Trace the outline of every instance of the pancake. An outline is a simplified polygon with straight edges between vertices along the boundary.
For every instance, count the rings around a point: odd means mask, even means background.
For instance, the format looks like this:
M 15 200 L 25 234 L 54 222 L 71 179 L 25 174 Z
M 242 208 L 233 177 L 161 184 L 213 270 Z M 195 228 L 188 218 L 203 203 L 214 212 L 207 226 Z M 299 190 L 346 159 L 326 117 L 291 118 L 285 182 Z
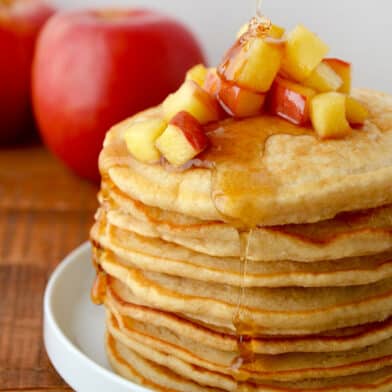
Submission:
M 254 228 L 249 251 L 249 258 L 253 260 L 270 261 L 290 260 L 294 261 L 309 262 L 321 261 L 380 253 L 392 248 L 392 206 L 384 206 L 372 210 L 339 214 L 335 219 L 309 224 Z M 106 217 L 110 224 L 126 230 L 131 230 L 139 235 L 163 239 L 202 253 L 222 257 L 240 257 L 240 242 L 237 228 L 223 222 L 215 221 L 205 221 L 166 211 L 145 205 L 125 195 L 112 184 L 104 184 L 100 198 Z
M 241 305 L 242 318 L 246 324 L 267 334 L 290 335 L 309 334 L 386 320 L 392 313 L 392 280 L 387 280 L 372 285 L 337 288 L 249 288 Z M 207 283 L 155 273 L 150 273 L 124 266 L 110 259 L 105 253 L 99 259 L 99 264 L 108 275 L 114 278 L 109 280 L 116 295 L 126 302 L 144 305 L 171 312 L 183 314 L 197 320 L 235 331 L 233 320 L 238 310 L 239 290 L 230 286 Z
M 249 338 L 249 343 L 254 354 L 268 354 L 272 355 L 296 352 L 338 352 L 358 349 L 377 344 L 392 338 L 392 318 L 382 322 L 338 330 L 328 331 L 323 334 L 299 336 L 262 336 Z M 124 327 L 133 320 L 147 323 L 152 326 L 169 330 L 171 334 L 202 343 L 208 347 L 229 352 L 238 352 L 238 339 L 236 335 L 227 331 L 215 329 L 211 326 L 206 326 L 172 313 L 165 312 L 155 309 L 130 303 L 123 302 L 109 286 L 108 294 L 105 303 L 108 310 L 115 315 L 120 326 Z
M 106 349 L 109 361 L 114 369 L 122 376 L 137 383 L 153 389 L 155 391 L 160 391 L 164 392 L 173 391 L 184 392 L 182 391 L 197 392 L 215 392 L 224 391 L 221 389 L 203 387 L 176 374 L 164 367 L 145 359 L 128 349 L 120 343 L 116 342 L 112 336 L 107 335 L 106 342 Z
M 329 353 L 295 353 L 276 355 L 255 355 L 251 363 L 245 363 L 240 370 L 234 370 L 231 366 L 238 357 L 238 352 L 225 352 L 217 349 L 213 350 L 202 343 L 186 339 L 180 335 L 175 335 L 165 328 L 152 326 L 143 322 L 139 322 L 130 319 L 124 326 L 118 326 L 119 318 L 109 314 L 108 319 L 108 332 L 126 346 L 148 358 L 153 360 L 155 350 L 172 357 L 210 371 L 225 375 L 233 375 L 238 377 L 242 380 L 261 381 L 265 380 L 294 381 L 298 380 L 327 378 L 351 375 L 377 370 L 392 365 L 392 339 L 386 341 L 372 347 L 353 351 Z
M 310 130 L 297 127 L 275 117 L 263 116 L 237 121 L 232 120 L 212 125 L 208 131 L 212 146 L 197 163 L 204 167 L 193 167 L 183 172 L 175 171 L 170 172 L 160 165 L 148 165 L 138 162 L 129 155 L 122 137 L 124 132 L 131 123 L 160 115 L 160 107 L 140 114 L 116 126 L 107 134 L 100 158 L 100 170 L 103 178 L 109 178 L 121 191 L 144 204 L 206 220 L 240 221 L 248 225 L 268 226 L 295 223 L 311 223 L 332 218 L 340 212 L 369 209 L 392 203 L 392 157 L 390 153 L 392 146 L 392 125 L 390 121 L 392 108 L 392 97 L 371 91 L 361 90 L 354 93 L 370 110 L 370 117 L 361 131 L 355 132 L 348 138 L 321 142 Z
M 220 392 L 224 391 L 253 392 L 288 392 L 292 391 L 329 392 L 354 392 L 361 391 L 390 392 L 392 385 L 392 368 L 387 368 L 379 371 L 361 375 L 331 379 L 319 380 L 308 380 L 296 383 L 264 382 L 258 384 L 230 382 L 228 376 L 222 383 L 222 376 L 215 373 L 206 371 L 197 367 L 190 368 L 186 363 L 178 363 L 177 368 L 182 370 L 180 374 L 165 366 L 156 362 L 149 360 L 115 340 L 109 333 L 106 340 L 106 348 L 110 362 L 115 370 L 124 377 L 158 391 L 165 391 L 192 392 L 213 391 Z M 192 381 L 183 374 L 192 370 L 193 378 L 207 379 L 214 383 L 221 381 L 220 388 L 211 388 Z M 163 360 L 157 352 L 156 361 Z
M 262 262 L 256 262 L 248 263 L 247 274 L 243 277 L 239 257 L 216 257 L 193 251 L 173 243 L 169 243 L 158 238 L 144 237 L 132 231 L 125 230 L 109 224 L 101 213 L 99 220 L 91 231 L 91 237 L 97 247 L 108 250 L 113 256 L 117 255 L 123 264 L 153 272 L 159 272 L 182 277 L 236 286 L 251 287 L 279 287 L 292 286 L 311 287 L 344 286 L 360 285 L 372 283 L 392 277 L 392 252 L 374 255 L 336 260 L 310 263 L 302 263 L 290 261 Z
M 105 306 L 107 314 L 106 346 L 110 363 L 120 375 L 158 391 L 199 392 L 307 391 L 312 392 L 392 391 L 392 187 L 392 97 L 367 90 L 358 90 L 353 94 L 369 109 L 370 117 L 363 127 L 344 139 L 321 141 L 311 129 L 298 127 L 269 114 L 240 120 L 231 118 L 204 126 L 212 145 L 195 159 L 177 170 L 163 161 L 149 165 L 136 161 L 128 151 L 123 137 L 130 124 L 162 116 L 161 106 L 143 112 L 113 127 L 106 136 L 99 162 L 102 180 L 96 221 L 91 231 L 97 278 L 92 297 Z

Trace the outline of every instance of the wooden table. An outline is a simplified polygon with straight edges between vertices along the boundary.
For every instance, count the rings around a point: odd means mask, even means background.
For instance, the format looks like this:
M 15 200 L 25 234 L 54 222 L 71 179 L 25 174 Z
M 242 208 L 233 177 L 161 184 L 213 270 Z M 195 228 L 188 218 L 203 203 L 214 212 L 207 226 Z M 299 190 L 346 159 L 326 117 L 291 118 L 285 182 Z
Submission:
M 72 175 L 42 147 L 38 145 L 33 146 L 5 149 L 0 149 L 0 334 L 0 391 L 66 391 L 70 390 L 52 367 L 46 355 L 42 340 L 42 299 L 45 286 L 51 273 L 58 263 L 68 252 L 88 238 L 88 233 L 96 206 L 96 187 Z

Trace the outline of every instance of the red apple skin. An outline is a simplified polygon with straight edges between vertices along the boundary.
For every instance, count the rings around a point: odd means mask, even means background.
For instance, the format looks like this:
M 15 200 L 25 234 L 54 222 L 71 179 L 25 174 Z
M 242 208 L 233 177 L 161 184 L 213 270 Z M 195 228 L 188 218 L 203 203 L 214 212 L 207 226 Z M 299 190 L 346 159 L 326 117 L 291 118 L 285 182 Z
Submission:
M 221 105 L 229 115 L 236 118 L 240 118 L 254 116 L 260 114 L 263 108 L 266 97 L 266 95 L 259 93 L 240 87 L 237 85 L 221 80 L 220 85 L 220 89 L 217 96 Z
M 105 134 L 112 125 L 142 110 L 162 102 L 165 97 L 179 87 L 184 78 L 186 71 L 194 65 L 205 62 L 202 50 L 192 34 L 182 24 L 159 13 L 147 10 L 98 11 L 80 11 L 59 13 L 46 25 L 38 42 L 33 68 L 33 100 L 35 112 L 41 134 L 49 149 L 79 175 L 93 181 L 99 181 L 98 158 Z
M 196 118 L 195 119 L 192 115 L 185 111 L 181 111 L 171 120 L 169 124 L 174 126 L 181 130 L 183 134 L 195 151 L 199 153 L 205 149 L 209 145 L 209 140 L 204 131 L 203 128 Z
M 31 107 L 31 70 L 36 40 L 42 26 L 55 11 L 52 7 L 40 0 L 15 0 L 8 3 L 0 3 L 0 87 L 0 144 L 17 141 L 33 131 L 34 125 Z
M 351 63 L 349 63 L 340 59 L 336 58 L 327 58 L 322 61 L 324 62 L 332 67 L 332 68 L 337 67 L 346 68 L 344 69 L 350 70 L 351 68 Z
M 323 60 L 323 62 L 330 66 L 342 79 L 343 80 L 343 84 L 341 88 L 337 91 L 343 92 L 349 94 L 351 93 L 351 79 L 352 67 L 351 63 L 349 63 L 340 59 L 334 58 L 328 58 Z
M 309 107 L 311 99 L 315 93 L 309 94 L 312 90 L 282 78 L 277 78 L 274 83 L 269 93 L 268 101 L 268 105 L 270 112 L 283 118 L 296 125 L 306 125 L 309 121 Z

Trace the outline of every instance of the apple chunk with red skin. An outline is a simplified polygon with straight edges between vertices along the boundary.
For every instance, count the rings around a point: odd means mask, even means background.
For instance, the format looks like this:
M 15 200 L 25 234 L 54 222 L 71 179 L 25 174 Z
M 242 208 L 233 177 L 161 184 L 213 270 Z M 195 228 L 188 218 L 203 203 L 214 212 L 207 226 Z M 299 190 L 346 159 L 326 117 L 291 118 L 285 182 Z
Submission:
M 218 95 L 218 100 L 221 105 L 230 116 L 240 118 L 253 116 L 261 113 L 266 99 L 266 95 L 245 89 L 233 84 L 221 81 L 221 86 Z
M 316 93 L 314 90 L 280 77 L 278 77 L 275 81 L 270 91 L 268 99 L 268 106 L 271 113 L 279 116 L 297 125 L 304 125 L 309 122 L 310 108 L 310 104 L 312 99 Z
M 275 78 L 279 71 L 284 53 L 285 45 L 284 40 L 278 40 L 267 37 L 250 36 L 243 39 L 239 39 L 235 44 L 228 52 L 218 70 L 218 74 L 222 79 L 247 89 L 260 93 L 264 93 L 269 90 Z
M 168 126 L 161 136 L 157 139 L 155 144 L 157 148 L 162 154 L 168 162 L 177 167 L 182 166 L 183 165 L 203 151 L 208 146 L 209 141 L 201 125 L 193 116 L 183 110 L 177 114 L 170 122 Z
M 328 58 L 323 60 L 323 62 L 329 66 L 339 75 L 343 82 L 343 83 L 338 92 L 349 94 L 351 93 L 351 89 L 352 69 L 351 64 L 342 60 L 334 58 Z
M 133 8 L 113 10 L 84 10 L 59 13 L 50 20 L 43 30 L 38 41 L 33 70 L 33 98 L 35 111 L 41 133 L 45 142 L 52 152 L 60 158 L 79 175 L 96 181 L 100 178 L 98 168 L 98 157 L 106 133 L 111 126 L 136 113 L 162 102 L 168 94 L 176 90 L 184 80 L 186 72 L 194 65 L 204 62 L 204 57 L 198 43 L 191 32 L 179 22 L 158 12 Z
M 309 78 L 304 81 L 304 85 L 313 89 L 321 93 L 324 92 L 337 91 L 343 86 L 343 81 L 339 75 L 329 65 L 324 62 L 321 62 L 312 73 Z
M 33 60 L 34 50 L 37 37 L 42 27 L 47 20 L 55 11 L 49 4 L 43 1 L 9 0 L 1 0 L 0 5 L 0 51 L 1 55 L 0 66 L 0 143 L 15 141 L 31 132 L 34 127 L 31 105 L 31 68 Z

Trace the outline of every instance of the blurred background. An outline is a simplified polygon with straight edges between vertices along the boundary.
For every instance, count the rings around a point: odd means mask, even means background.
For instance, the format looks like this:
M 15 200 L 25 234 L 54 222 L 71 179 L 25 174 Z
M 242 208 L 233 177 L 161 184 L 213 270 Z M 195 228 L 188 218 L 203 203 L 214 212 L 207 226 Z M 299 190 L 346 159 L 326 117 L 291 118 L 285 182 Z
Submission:
M 48 5 L 29 6 L 44 0 L 0 0 L 0 282 L 2 289 L 0 300 L 0 391 L 71 391 L 51 366 L 42 343 L 42 298 L 48 278 L 64 256 L 87 239 L 97 205 L 96 198 L 99 179 L 97 159 L 105 133 L 111 125 L 140 110 L 160 102 L 180 85 L 188 68 L 206 59 L 210 65 L 218 64 L 223 54 L 232 44 L 237 30 L 254 15 L 257 0 L 47 0 Z M 354 69 L 354 86 L 363 86 L 392 93 L 391 0 L 264 0 L 264 12 L 277 24 L 289 29 L 300 22 L 316 33 L 332 48 L 331 55 L 352 62 Z M 168 28 L 164 18 L 158 17 L 158 27 L 146 28 L 148 19 L 139 18 L 140 31 L 128 33 L 133 29 L 133 16 L 118 30 L 110 12 L 103 18 L 57 16 L 44 23 L 57 10 L 96 7 L 152 8 L 172 16 L 189 28 L 189 32 L 175 22 Z M 40 137 L 35 132 L 31 101 L 34 95 L 35 121 L 41 131 Z M 34 52 L 36 57 L 32 84 L 30 78 Z M 44 27 L 35 52 L 35 41 L 42 26 Z M 131 46 L 140 39 L 142 45 Z

